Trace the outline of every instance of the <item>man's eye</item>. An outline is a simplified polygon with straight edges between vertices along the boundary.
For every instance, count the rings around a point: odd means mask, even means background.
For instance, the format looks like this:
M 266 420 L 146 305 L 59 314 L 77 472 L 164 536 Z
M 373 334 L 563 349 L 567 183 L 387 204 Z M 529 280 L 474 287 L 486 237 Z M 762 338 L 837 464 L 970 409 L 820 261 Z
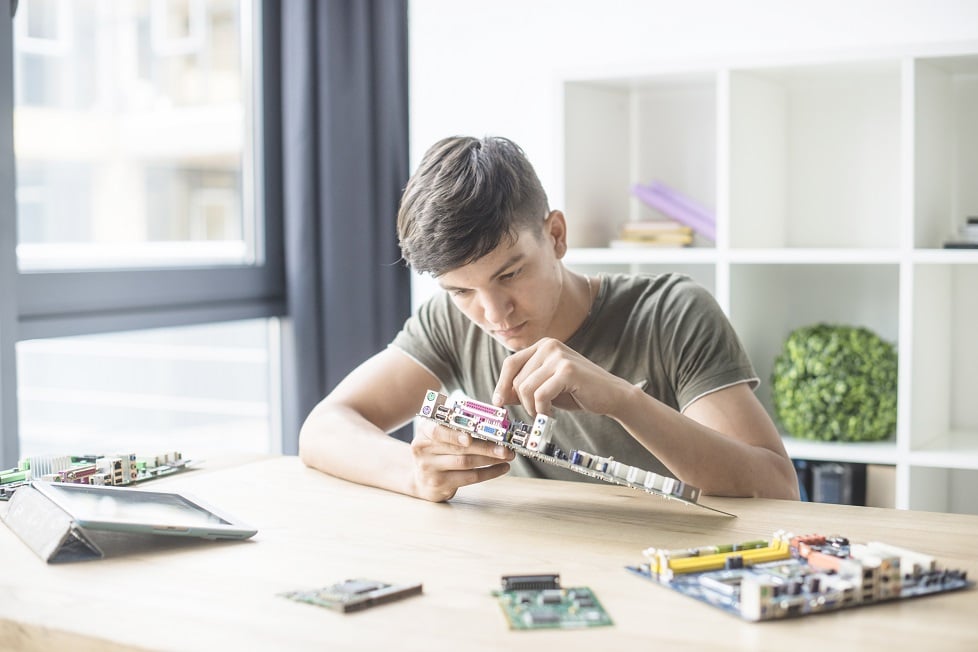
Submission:
M 500 276 L 500 280 L 505 281 L 511 280 L 517 276 L 522 272 L 522 268 L 515 270 L 504 275 Z
M 456 289 L 451 291 L 451 295 L 455 297 L 462 297 L 468 294 L 470 290 L 464 289 Z

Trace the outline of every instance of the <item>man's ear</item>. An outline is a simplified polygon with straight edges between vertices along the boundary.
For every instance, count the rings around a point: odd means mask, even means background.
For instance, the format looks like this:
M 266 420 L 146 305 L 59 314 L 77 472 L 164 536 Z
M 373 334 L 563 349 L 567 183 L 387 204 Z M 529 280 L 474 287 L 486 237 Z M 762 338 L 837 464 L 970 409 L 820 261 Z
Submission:
M 558 210 L 552 210 L 546 219 L 545 224 L 545 232 L 552 240 L 554 244 L 554 250 L 557 258 L 560 259 L 567 253 L 567 231 L 565 218 L 562 212 Z

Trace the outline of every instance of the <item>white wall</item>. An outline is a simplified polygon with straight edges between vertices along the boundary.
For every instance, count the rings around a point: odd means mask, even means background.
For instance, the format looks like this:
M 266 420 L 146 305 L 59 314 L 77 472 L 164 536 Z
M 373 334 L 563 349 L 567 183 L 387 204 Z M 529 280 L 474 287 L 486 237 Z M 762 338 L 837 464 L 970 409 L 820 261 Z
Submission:
M 506 135 L 522 145 L 533 162 L 555 208 L 562 208 L 559 83 L 562 78 L 606 74 L 701 61 L 758 60 L 766 57 L 871 53 L 900 46 L 978 40 L 978 0 L 662 0 L 411 0 L 410 5 L 410 105 L 412 170 L 429 144 L 446 135 Z

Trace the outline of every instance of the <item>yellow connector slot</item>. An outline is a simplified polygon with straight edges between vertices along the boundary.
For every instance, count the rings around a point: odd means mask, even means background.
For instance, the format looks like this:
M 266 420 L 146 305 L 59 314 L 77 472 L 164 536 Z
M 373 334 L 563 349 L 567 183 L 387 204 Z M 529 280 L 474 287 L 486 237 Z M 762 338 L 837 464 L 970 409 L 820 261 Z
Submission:
M 709 571 L 723 569 L 728 558 L 738 556 L 742 557 L 745 567 L 767 562 L 791 558 L 790 547 L 787 541 L 774 540 L 769 547 L 748 550 L 727 552 L 721 554 L 673 559 L 669 561 L 669 570 L 674 574 Z

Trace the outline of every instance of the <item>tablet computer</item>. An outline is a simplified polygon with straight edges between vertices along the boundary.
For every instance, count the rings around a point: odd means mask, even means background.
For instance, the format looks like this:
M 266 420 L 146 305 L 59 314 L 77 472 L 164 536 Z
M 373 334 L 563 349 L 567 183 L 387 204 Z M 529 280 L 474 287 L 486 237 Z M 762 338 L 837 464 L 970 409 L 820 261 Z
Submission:
M 35 481 L 31 485 L 68 514 L 79 527 L 91 530 L 167 535 L 213 539 L 246 539 L 257 533 L 256 529 L 185 493 L 152 491 L 132 488 Z

